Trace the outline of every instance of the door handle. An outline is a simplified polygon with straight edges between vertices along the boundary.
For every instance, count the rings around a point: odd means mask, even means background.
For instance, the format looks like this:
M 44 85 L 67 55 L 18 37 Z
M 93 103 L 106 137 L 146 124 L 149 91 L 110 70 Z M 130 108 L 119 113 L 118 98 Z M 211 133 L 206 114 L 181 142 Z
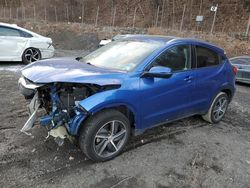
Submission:
M 193 80 L 193 76 L 187 76 L 184 80 L 184 81 L 191 82 Z

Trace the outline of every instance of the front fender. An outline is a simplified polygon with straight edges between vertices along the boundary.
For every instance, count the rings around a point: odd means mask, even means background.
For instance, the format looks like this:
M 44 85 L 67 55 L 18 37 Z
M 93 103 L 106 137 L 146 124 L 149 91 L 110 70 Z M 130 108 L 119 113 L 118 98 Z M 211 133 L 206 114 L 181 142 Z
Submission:
M 107 91 L 101 92 L 93 95 L 83 100 L 79 103 L 79 106 L 83 108 L 88 112 L 88 116 L 96 113 L 105 108 L 109 108 L 118 106 L 123 105 L 127 107 L 134 115 L 135 124 L 139 126 L 139 116 L 136 110 L 136 107 L 131 103 L 137 104 L 132 100 L 122 92 L 120 92 L 117 90 L 109 90 Z M 70 126 L 70 133 L 74 135 L 77 135 L 80 128 L 82 124 L 87 118 L 86 114 L 82 113 L 75 117 Z
M 93 114 L 105 108 L 113 107 L 116 106 L 123 105 L 127 106 L 134 114 L 136 111 L 135 107 L 133 104 L 133 100 L 130 99 L 129 96 L 127 96 L 123 93 L 118 90 L 109 90 L 107 91 L 101 92 L 91 96 L 83 100 L 79 103 L 79 105 L 91 114 Z

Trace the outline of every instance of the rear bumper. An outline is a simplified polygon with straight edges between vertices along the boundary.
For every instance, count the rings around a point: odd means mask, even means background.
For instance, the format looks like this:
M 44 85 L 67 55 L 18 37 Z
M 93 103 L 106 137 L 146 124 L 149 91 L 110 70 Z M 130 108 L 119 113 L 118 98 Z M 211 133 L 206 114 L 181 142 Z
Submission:
M 40 49 L 42 57 L 42 59 L 46 59 L 51 58 L 54 56 L 55 50 L 53 46 L 51 46 L 47 49 Z

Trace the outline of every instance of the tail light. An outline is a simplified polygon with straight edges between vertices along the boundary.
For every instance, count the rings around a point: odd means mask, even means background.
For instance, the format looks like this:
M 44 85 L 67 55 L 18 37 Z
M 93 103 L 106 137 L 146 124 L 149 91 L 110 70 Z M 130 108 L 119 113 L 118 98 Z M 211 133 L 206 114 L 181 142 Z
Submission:
M 238 71 L 238 68 L 235 66 L 233 66 L 233 70 L 232 68 L 234 74 L 236 75 Z

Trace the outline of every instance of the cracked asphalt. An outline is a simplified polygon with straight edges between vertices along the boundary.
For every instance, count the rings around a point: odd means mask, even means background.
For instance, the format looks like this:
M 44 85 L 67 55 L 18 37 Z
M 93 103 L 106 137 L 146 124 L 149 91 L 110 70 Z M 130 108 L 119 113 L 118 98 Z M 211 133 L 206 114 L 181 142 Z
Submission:
M 18 70 L 24 65 L 17 63 L 5 63 L 0 65 L 0 115 L 1 119 L 0 130 L 0 181 L 1 187 L 88 187 L 93 188 L 98 187 L 102 188 L 129 187 L 154 187 L 158 188 L 169 187 L 229 187 L 246 188 L 250 187 L 250 85 L 237 84 L 237 92 L 223 121 L 216 125 L 212 125 L 204 121 L 198 116 L 167 124 L 147 131 L 144 135 L 132 138 L 125 150 L 122 154 L 113 160 L 102 163 L 94 163 L 88 160 L 75 145 L 66 142 L 62 147 L 58 147 L 52 138 L 46 139 L 47 134 L 44 128 L 37 126 L 32 130 L 33 137 L 22 134 L 20 130 L 28 117 L 26 107 L 27 103 L 17 89 L 17 81 L 20 75 Z M 74 55 L 81 52 L 69 52 Z

